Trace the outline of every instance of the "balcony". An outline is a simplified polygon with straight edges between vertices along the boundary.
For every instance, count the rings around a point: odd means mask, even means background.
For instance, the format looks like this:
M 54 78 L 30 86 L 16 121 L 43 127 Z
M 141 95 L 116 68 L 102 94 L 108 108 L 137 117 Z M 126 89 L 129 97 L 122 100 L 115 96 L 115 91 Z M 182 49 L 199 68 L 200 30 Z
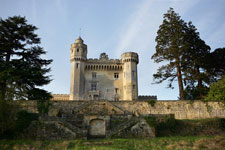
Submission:
M 100 91 L 98 90 L 88 90 L 88 94 L 91 95 L 98 95 L 99 96 Z

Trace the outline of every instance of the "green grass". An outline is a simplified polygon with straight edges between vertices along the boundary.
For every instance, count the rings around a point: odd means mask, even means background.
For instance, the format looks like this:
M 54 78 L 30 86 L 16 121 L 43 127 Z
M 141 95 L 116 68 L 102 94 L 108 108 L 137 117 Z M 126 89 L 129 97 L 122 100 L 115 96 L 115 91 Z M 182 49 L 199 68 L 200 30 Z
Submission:
M 177 149 L 182 150 L 190 150 L 194 149 L 198 150 L 225 150 L 225 136 L 218 136 L 206 137 L 200 136 L 184 137 L 175 137 L 160 137 L 152 139 L 134 139 L 136 138 L 128 139 L 113 139 L 79 140 L 73 140 L 51 141 L 45 141 L 23 140 L 0 140 L 0 150 L 9 150 L 13 149 L 18 150 L 56 150 L 173 150 Z

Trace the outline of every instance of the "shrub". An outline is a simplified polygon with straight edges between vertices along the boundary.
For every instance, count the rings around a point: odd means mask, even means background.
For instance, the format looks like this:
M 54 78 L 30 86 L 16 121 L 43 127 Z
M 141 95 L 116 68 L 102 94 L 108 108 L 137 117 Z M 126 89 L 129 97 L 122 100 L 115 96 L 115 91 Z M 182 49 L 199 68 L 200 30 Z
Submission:
M 208 94 L 205 99 L 206 100 L 219 100 L 225 102 L 225 76 L 223 76 L 223 78 L 214 83 L 210 85 L 210 89 Z
M 27 128 L 28 128 L 30 124 L 33 120 L 37 120 L 38 118 L 38 114 L 30 113 L 26 112 L 28 111 L 22 110 L 18 112 L 16 116 L 15 126 L 15 130 L 18 132 L 22 132 L 23 131 Z

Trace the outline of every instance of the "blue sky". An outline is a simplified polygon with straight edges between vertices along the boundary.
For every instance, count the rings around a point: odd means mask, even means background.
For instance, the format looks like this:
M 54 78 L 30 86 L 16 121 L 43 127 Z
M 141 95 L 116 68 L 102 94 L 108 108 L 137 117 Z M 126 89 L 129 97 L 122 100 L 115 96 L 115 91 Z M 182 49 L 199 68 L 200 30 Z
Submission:
M 155 39 L 157 31 L 163 19 L 163 15 L 172 6 L 185 22 L 192 21 L 200 33 L 201 38 L 213 49 L 221 47 L 225 47 L 225 0 L 0 0 L 0 17 L 4 19 L 10 16 L 18 15 L 25 16 L 29 23 L 33 24 L 39 28 L 37 33 L 41 39 L 41 45 L 47 52 L 44 58 L 54 59 L 51 65 L 52 71 L 48 74 L 52 75 L 53 80 L 49 85 L 42 87 L 56 94 L 64 94 L 69 93 L 70 79 L 70 64 L 69 57 L 70 45 L 76 40 L 79 35 L 79 30 L 81 27 L 81 36 L 88 47 L 88 58 L 98 58 L 101 52 L 105 52 L 112 58 L 119 58 L 123 52 L 132 51 L 139 53 L 138 75 L 139 91 L 139 95 L 157 95 L 158 99 L 162 100 L 177 99 L 178 93 L 177 82 L 174 82 L 175 89 L 166 89 L 167 82 L 158 85 L 152 84 L 153 80 L 152 74 L 155 73 L 160 64 L 154 63 L 151 57 L 155 51 Z

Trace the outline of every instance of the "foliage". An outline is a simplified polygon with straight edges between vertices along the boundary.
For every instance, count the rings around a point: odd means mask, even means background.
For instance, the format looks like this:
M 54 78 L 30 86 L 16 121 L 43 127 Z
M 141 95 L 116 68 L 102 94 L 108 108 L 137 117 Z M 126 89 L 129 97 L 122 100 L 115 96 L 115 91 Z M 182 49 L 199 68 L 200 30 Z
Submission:
M 225 131 L 224 124 L 225 119 L 221 118 L 206 119 L 192 120 L 184 119 L 186 120 L 179 120 L 171 118 L 170 118 L 165 121 L 162 122 L 158 122 L 156 126 L 157 136 L 193 136 L 198 135 L 211 136 L 221 134 L 219 135 L 224 135 Z
M 157 124 L 156 128 L 158 131 L 161 130 L 165 130 L 169 129 L 172 130 L 176 130 L 176 126 L 177 122 L 176 122 L 175 118 L 171 117 L 168 117 L 166 120 L 161 122 Z
M 184 91 L 184 94 L 185 100 L 199 100 L 203 98 L 201 96 L 207 95 L 207 94 L 209 90 L 209 88 L 204 86 L 204 88 L 203 86 L 200 90 L 198 87 L 186 87 Z
M 192 99 L 203 99 L 204 95 L 206 95 L 208 91 L 207 88 L 210 82 L 210 74 L 205 70 L 207 70 L 207 66 L 205 65 L 207 61 L 206 60 L 207 55 L 209 55 L 210 51 L 210 47 L 200 38 L 199 33 L 194 25 L 190 22 L 187 24 L 186 35 L 186 39 L 189 46 L 188 45 L 188 50 L 184 53 L 182 57 L 183 61 L 182 70 L 183 74 L 184 82 L 186 93 L 189 91 L 189 98 L 185 97 L 185 99 L 190 99 L 190 96 L 192 96 Z
M 42 100 L 38 100 L 37 103 L 37 107 L 39 114 L 42 114 L 43 115 L 48 113 L 50 104 L 51 104 L 50 101 Z
M 206 96 L 205 100 L 217 100 L 225 102 L 225 76 L 223 76 L 223 78 L 214 83 L 213 82 L 210 86 L 210 89 L 207 96 Z
M 32 99 L 36 99 L 42 97 L 38 94 L 44 90 L 38 88 L 38 86 L 42 86 L 50 82 L 49 76 L 45 75 L 51 70 L 47 67 L 53 60 L 42 59 L 40 55 L 46 54 L 42 47 L 39 46 L 40 42 L 40 38 L 33 32 L 38 29 L 34 25 L 27 24 L 27 20 L 23 17 L 18 16 L 14 16 L 4 20 L 0 18 L 0 96 L 3 100 L 26 99 L 32 97 Z M 50 93 L 46 92 L 44 93 L 50 96 Z
M 23 110 L 16 112 L 14 109 L 19 106 L 15 106 L 15 104 L 7 104 L 10 108 L 7 109 L 11 111 L 9 111 L 4 114 L 6 116 L 1 116 L 1 124 L 0 123 L 1 129 L 0 138 L 4 138 L 5 139 L 10 138 L 10 139 L 14 138 L 18 135 L 22 133 L 23 133 L 24 130 L 28 128 L 30 124 L 33 120 L 37 120 L 38 116 L 38 114 L 30 113 L 26 112 L 28 111 Z M 2 118 L 5 118 L 4 121 Z M 13 108 L 11 107 L 15 107 Z M 5 108 L 4 110 L 6 110 Z
M 145 116 L 144 118 L 148 124 L 152 127 L 156 127 L 156 117 L 152 116 Z
M 30 113 L 26 112 L 28 111 L 22 110 L 18 112 L 16 116 L 15 126 L 15 130 L 18 132 L 22 132 L 27 128 L 28 128 L 30 124 L 33 120 L 37 120 L 38 119 L 38 115 L 33 113 Z
M 153 108 L 156 102 L 155 100 L 149 100 L 147 101 L 149 105 L 150 104 Z
M 198 93 L 198 97 L 202 98 L 205 91 L 205 85 L 209 84 L 209 75 L 205 72 L 206 68 L 205 63 L 205 57 L 209 54 L 210 48 L 200 37 L 198 32 L 194 25 L 190 22 L 186 23 L 181 18 L 171 7 L 165 15 L 164 13 L 164 18 L 163 22 L 160 26 L 155 41 L 157 42 L 156 49 L 156 53 L 152 57 L 156 63 L 164 62 L 164 64 L 158 69 L 156 74 L 153 75 L 155 83 L 160 83 L 168 79 L 168 87 L 173 89 L 172 83 L 177 79 L 179 87 L 179 98 L 182 100 L 186 99 L 184 91 L 184 84 L 188 90 L 185 91 L 194 91 L 197 86 L 198 92 L 194 94 Z
M 9 149 L 17 149 L 30 150 L 28 149 L 37 150 L 48 150 L 46 149 L 59 150 L 65 149 L 72 150 L 95 150 L 93 149 L 102 150 L 150 150 L 148 149 L 155 150 L 173 150 L 177 149 L 182 150 L 200 149 L 209 150 L 215 149 L 220 150 L 224 149 L 224 145 L 225 137 L 223 136 L 214 136 L 210 137 L 202 136 L 189 136 L 185 137 L 179 136 L 173 137 L 159 137 L 152 139 L 139 139 L 135 138 L 123 139 L 103 139 L 81 140 L 78 139 L 74 140 L 52 141 L 46 141 L 24 140 L 0 140 L 0 149 L 4 150 Z
M 14 130 L 13 131 L 14 125 L 14 123 L 16 118 L 16 114 L 18 106 L 14 103 L 12 103 L 8 101 L 2 101 L 1 99 L 0 104 L 0 138 L 4 137 L 8 137 L 13 134 Z
M 182 60 L 182 56 L 185 51 L 186 50 L 188 45 L 185 41 L 185 36 L 186 24 L 175 11 L 174 11 L 171 7 L 165 15 L 164 13 L 164 19 L 157 32 L 157 36 L 155 40 L 157 43 L 156 48 L 156 52 L 152 57 L 156 63 L 163 62 L 161 61 L 168 62 L 168 64 L 161 66 L 153 76 L 155 80 L 155 83 L 160 83 L 168 79 L 169 80 L 168 87 L 172 88 L 172 82 L 177 78 L 179 86 L 179 94 L 181 99 L 184 99 L 183 88 L 183 83 L 181 71 Z
M 225 48 L 218 48 L 214 50 L 214 51 L 207 55 L 205 63 L 207 68 L 207 73 L 208 71 L 211 76 L 211 82 L 213 82 L 217 81 L 217 80 L 222 78 L 225 74 Z

